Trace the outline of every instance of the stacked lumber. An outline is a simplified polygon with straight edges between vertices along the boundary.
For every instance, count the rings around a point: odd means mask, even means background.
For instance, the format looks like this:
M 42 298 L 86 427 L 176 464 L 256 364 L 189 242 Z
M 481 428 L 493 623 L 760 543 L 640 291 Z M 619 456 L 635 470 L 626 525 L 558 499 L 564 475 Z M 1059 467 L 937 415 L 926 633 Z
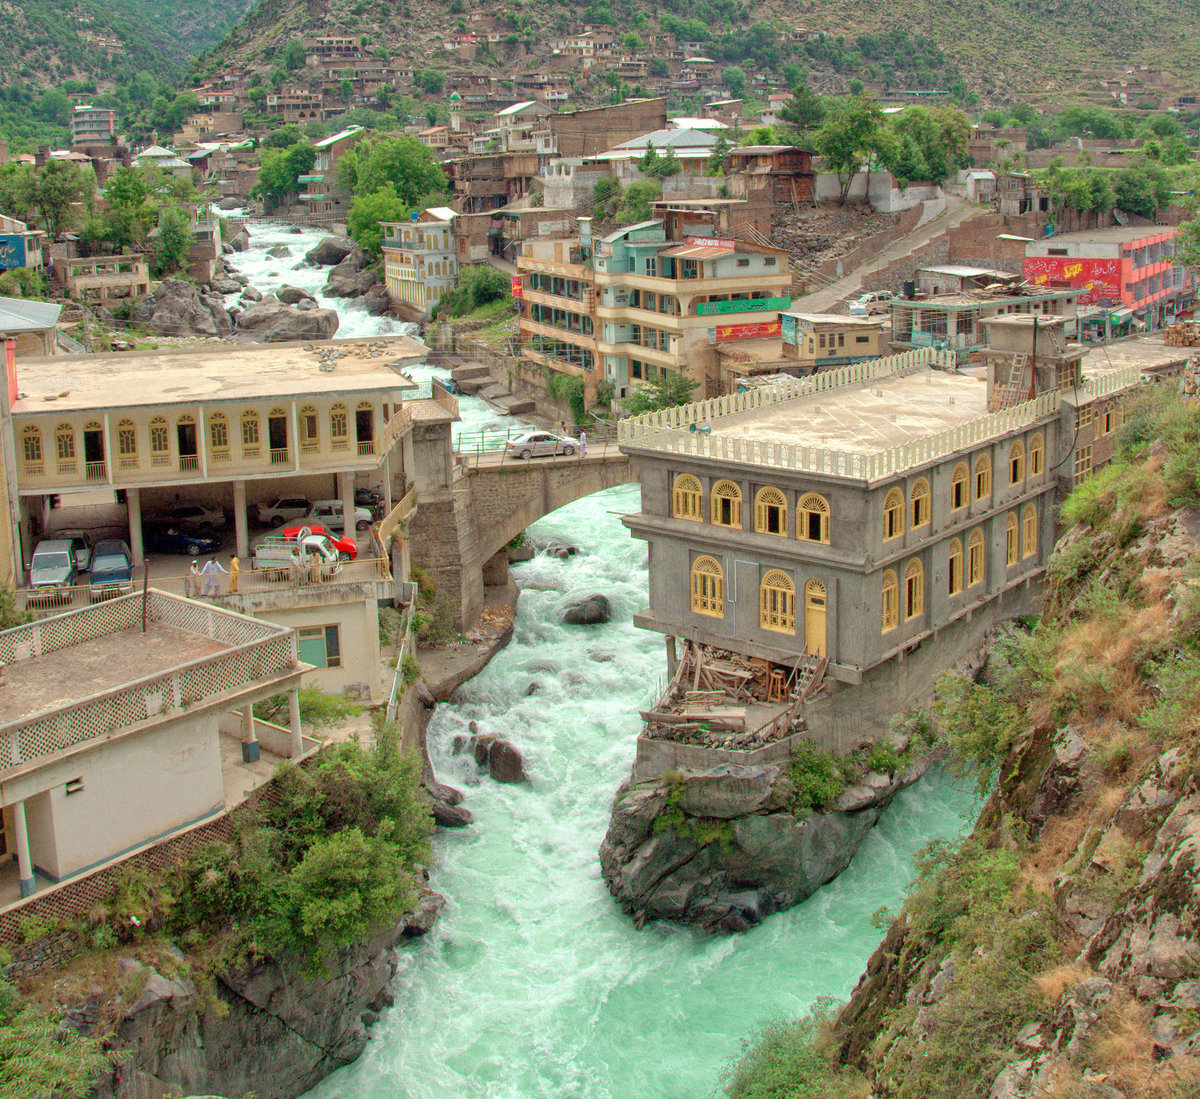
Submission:
M 1180 346 L 1195 347 L 1200 346 L 1200 322 L 1188 320 L 1176 323 L 1165 328 L 1164 333 L 1164 343 L 1169 346 Z

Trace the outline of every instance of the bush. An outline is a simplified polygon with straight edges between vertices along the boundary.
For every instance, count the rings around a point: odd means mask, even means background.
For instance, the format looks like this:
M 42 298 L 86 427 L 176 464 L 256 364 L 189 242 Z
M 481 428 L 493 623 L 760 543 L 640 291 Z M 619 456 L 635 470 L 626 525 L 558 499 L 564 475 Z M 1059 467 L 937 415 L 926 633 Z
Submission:
M 462 269 L 457 288 L 443 297 L 439 305 L 438 314 L 440 318 L 462 316 L 490 303 L 511 298 L 511 277 L 491 266 L 470 266 Z
M 301 723 L 314 727 L 336 724 L 348 717 L 356 715 L 361 711 L 361 707 L 346 695 L 326 693 L 316 685 L 300 687 L 299 696 Z M 280 694 L 253 705 L 255 716 L 261 720 L 286 726 L 290 720 L 288 695 Z
M 934 709 L 938 724 L 939 741 L 948 749 L 952 771 L 975 778 L 981 793 L 986 791 L 995 778 L 999 768 L 1024 726 L 1023 711 L 994 688 L 973 682 L 959 673 L 945 672 L 936 679 Z
M 835 799 L 844 789 L 845 783 L 833 754 L 816 748 L 811 742 L 804 741 L 794 749 L 788 769 L 788 776 L 795 789 L 792 804 L 792 813 L 798 818 L 805 816 L 810 810 L 821 806 Z
M 584 378 L 578 376 L 552 372 L 547 381 L 547 392 L 554 398 L 564 402 L 570 406 L 575 424 L 585 423 L 587 419 Z

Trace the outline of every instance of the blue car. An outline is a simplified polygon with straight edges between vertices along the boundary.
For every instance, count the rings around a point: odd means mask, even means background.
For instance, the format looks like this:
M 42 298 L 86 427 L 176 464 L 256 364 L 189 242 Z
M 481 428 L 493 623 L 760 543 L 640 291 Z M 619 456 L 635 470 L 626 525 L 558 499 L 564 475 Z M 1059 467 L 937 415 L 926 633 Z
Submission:
M 133 590 L 133 564 L 130 549 L 123 541 L 110 539 L 98 542 L 92 554 L 89 584 L 89 596 L 92 601 L 127 594 Z
M 217 551 L 221 544 L 219 539 L 180 529 L 176 526 L 143 524 L 143 542 L 146 552 L 158 553 L 180 554 L 193 557 L 208 555 Z

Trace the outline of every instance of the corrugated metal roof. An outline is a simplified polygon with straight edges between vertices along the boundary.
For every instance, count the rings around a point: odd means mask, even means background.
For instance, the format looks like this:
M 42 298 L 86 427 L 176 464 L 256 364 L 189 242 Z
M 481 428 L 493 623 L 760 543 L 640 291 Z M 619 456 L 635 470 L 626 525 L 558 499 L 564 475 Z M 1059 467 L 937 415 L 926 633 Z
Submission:
M 727 247 L 716 247 L 709 245 L 685 245 L 663 250 L 659 255 L 681 258 L 701 259 L 712 258 L 732 254 L 735 249 Z
M 0 333 L 10 333 L 44 330 L 53 327 L 58 321 L 62 308 L 59 304 L 14 298 L 2 297 L 0 301 Z

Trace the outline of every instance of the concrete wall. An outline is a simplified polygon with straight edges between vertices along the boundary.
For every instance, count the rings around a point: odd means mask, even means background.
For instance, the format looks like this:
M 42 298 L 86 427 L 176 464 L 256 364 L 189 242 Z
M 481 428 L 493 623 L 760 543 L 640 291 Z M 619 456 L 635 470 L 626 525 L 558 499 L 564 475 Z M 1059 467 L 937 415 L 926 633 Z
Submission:
M 666 99 L 653 99 L 549 115 L 546 119 L 547 125 L 556 138 L 560 155 L 567 157 L 582 157 L 595 155 L 642 134 L 666 127 Z
M 879 212 L 895 213 L 919 206 L 928 201 L 944 203 L 944 196 L 940 187 L 935 184 L 912 182 L 902 191 L 889 172 L 859 172 L 852 179 L 846 201 L 867 202 Z M 818 172 L 814 181 L 814 192 L 817 203 L 837 203 L 841 196 L 841 184 L 836 173 Z
M 339 667 L 319 668 L 305 674 L 305 684 L 314 683 L 326 692 L 347 694 L 355 698 L 379 703 L 383 697 L 381 682 L 378 605 L 374 598 L 355 600 L 354 586 L 348 586 L 345 595 L 347 602 L 331 603 L 330 598 L 337 589 L 323 590 L 323 605 L 314 607 L 298 607 L 275 609 L 258 613 L 256 617 L 295 629 L 334 625 L 338 627 L 341 663 Z

